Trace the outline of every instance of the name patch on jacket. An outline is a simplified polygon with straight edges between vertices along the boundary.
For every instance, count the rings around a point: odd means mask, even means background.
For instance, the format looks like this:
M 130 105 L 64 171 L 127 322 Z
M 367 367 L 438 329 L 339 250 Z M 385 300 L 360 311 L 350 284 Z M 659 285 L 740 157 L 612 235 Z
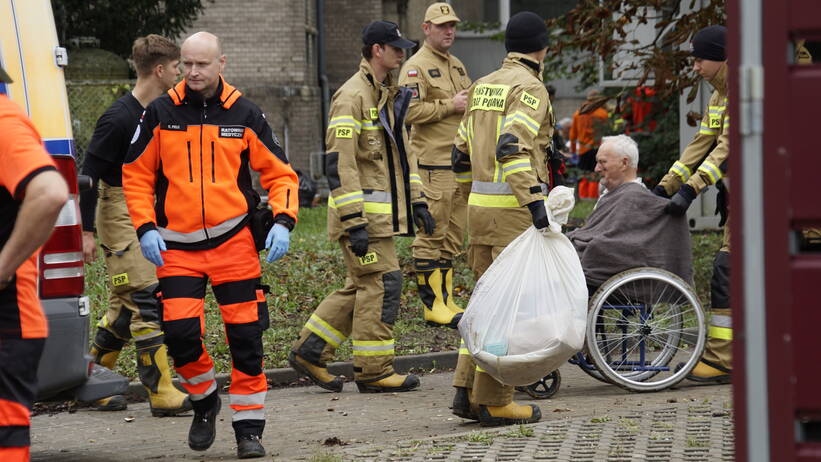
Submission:
M 245 127 L 239 127 L 221 126 L 219 130 L 219 138 L 243 138 L 245 129 Z
M 428 69 L 428 72 L 431 77 L 436 78 L 441 77 L 441 73 L 439 69 L 435 68 L 431 69 Z
M 470 110 L 478 109 L 488 111 L 496 111 L 503 112 L 505 108 L 505 103 L 510 86 L 502 84 L 480 84 L 475 87 L 472 96 Z
M 163 130 L 178 131 L 186 131 L 187 129 L 187 125 L 185 124 L 171 123 L 166 123 L 161 125 L 161 129 Z

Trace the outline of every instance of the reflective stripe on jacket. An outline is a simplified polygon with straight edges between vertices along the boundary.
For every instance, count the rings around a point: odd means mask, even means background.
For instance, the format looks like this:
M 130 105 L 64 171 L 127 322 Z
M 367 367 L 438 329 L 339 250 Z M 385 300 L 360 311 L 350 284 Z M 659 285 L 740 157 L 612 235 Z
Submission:
M 471 192 L 468 201 L 468 228 L 471 242 L 480 245 L 505 246 L 530 225 L 530 214 L 525 205 L 545 198 L 547 177 L 546 149 L 551 142 L 554 124 L 552 109 L 547 92 L 541 79 L 541 65 L 522 54 L 509 52 L 500 69 L 476 81 L 470 91 L 467 110 L 460 123 L 454 143 L 452 163 L 459 184 L 471 184 Z
M 698 193 L 707 187 L 714 184 L 725 177 L 728 168 L 726 164 L 729 154 L 729 126 L 728 101 L 726 83 L 726 65 L 724 65 L 710 82 L 714 89 L 708 104 L 708 109 L 700 122 L 699 131 L 667 173 L 660 182 L 668 194 L 675 194 L 684 183 L 689 184 Z
M 143 114 L 123 168 L 123 185 L 130 216 L 139 236 L 151 229 L 157 229 L 166 242 L 169 249 L 214 249 L 247 225 L 249 213 L 256 207 L 259 197 L 253 189 L 249 167 L 260 173 L 260 183 L 269 193 L 268 200 L 275 217 L 291 225 L 296 221 L 298 206 L 298 180 L 261 110 L 220 77 L 220 84 L 215 96 L 204 101 L 188 93 L 184 80 L 151 103 Z
M 397 87 L 389 73 L 384 82 L 375 81 L 371 66 L 363 59 L 358 70 L 334 95 L 331 103 L 326 140 L 327 151 L 325 158 L 326 172 L 331 192 L 328 203 L 328 231 L 330 240 L 337 240 L 350 229 L 366 225 L 370 237 L 386 237 L 396 235 L 414 235 L 411 220 L 413 203 L 425 203 L 421 190 L 421 179 L 418 174 L 416 158 L 405 150 L 407 136 L 404 121 L 411 95 L 410 90 Z

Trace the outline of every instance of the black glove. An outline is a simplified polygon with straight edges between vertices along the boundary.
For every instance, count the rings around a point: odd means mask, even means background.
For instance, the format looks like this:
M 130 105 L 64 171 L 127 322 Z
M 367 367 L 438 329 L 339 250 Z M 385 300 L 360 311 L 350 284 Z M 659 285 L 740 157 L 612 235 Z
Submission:
M 660 185 L 658 185 L 652 190 L 653 194 L 663 198 L 669 199 L 670 197 L 667 193 L 665 188 Z
M 694 189 L 689 184 L 684 184 L 672 198 L 665 208 L 665 213 L 676 216 L 683 216 L 686 212 L 690 205 L 697 195 Z
M 719 227 L 723 227 L 726 223 L 728 216 L 728 211 L 729 201 L 727 189 L 724 184 L 723 180 L 719 180 L 716 184 L 718 191 L 716 199 L 716 208 L 715 213 L 719 214 L 720 218 Z
M 426 204 L 423 203 L 413 204 L 413 218 L 418 228 L 424 230 L 425 234 L 432 235 L 435 228 L 435 220 L 429 212 Z
M 532 220 L 534 225 L 536 229 L 541 229 L 549 226 L 549 222 L 543 200 L 539 200 L 526 204 L 532 216 Z
M 364 224 L 362 226 L 348 230 L 351 247 L 352 252 L 358 257 L 362 257 L 368 252 L 368 234 Z

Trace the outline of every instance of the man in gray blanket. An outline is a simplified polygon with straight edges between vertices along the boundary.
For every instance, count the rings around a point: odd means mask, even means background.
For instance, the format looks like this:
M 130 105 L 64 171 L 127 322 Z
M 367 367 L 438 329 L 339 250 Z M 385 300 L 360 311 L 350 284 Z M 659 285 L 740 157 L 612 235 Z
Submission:
M 692 284 L 692 259 L 689 231 L 685 217 L 677 217 L 664 213 L 664 209 L 669 201 L 654 195 L 636 177 L 639 156 L 637 143 L 626 135 L 604 137 L 596 157 L 596 171 L 602 178 L 602 182 L 608 193 L 602 197 L 582 228 L 567 233 L 579 255 L 588 286 L 592 291 L 617 273 L 636 267 L 649 266 L 668 270 Z

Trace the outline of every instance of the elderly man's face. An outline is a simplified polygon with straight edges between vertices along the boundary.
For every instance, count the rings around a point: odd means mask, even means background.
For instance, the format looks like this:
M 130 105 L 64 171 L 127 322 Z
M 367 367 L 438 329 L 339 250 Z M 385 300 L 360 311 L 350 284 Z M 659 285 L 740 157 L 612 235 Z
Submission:
M 627 180 L 628 173 L 630 169 L 628 157 L 617 154 L 613 148 L 612 143 L 605 143 L 600 146 L 596 156 L 597 163 L 594 171 L 601 176 L 604 187 L 611 191 L 622 184 Z

